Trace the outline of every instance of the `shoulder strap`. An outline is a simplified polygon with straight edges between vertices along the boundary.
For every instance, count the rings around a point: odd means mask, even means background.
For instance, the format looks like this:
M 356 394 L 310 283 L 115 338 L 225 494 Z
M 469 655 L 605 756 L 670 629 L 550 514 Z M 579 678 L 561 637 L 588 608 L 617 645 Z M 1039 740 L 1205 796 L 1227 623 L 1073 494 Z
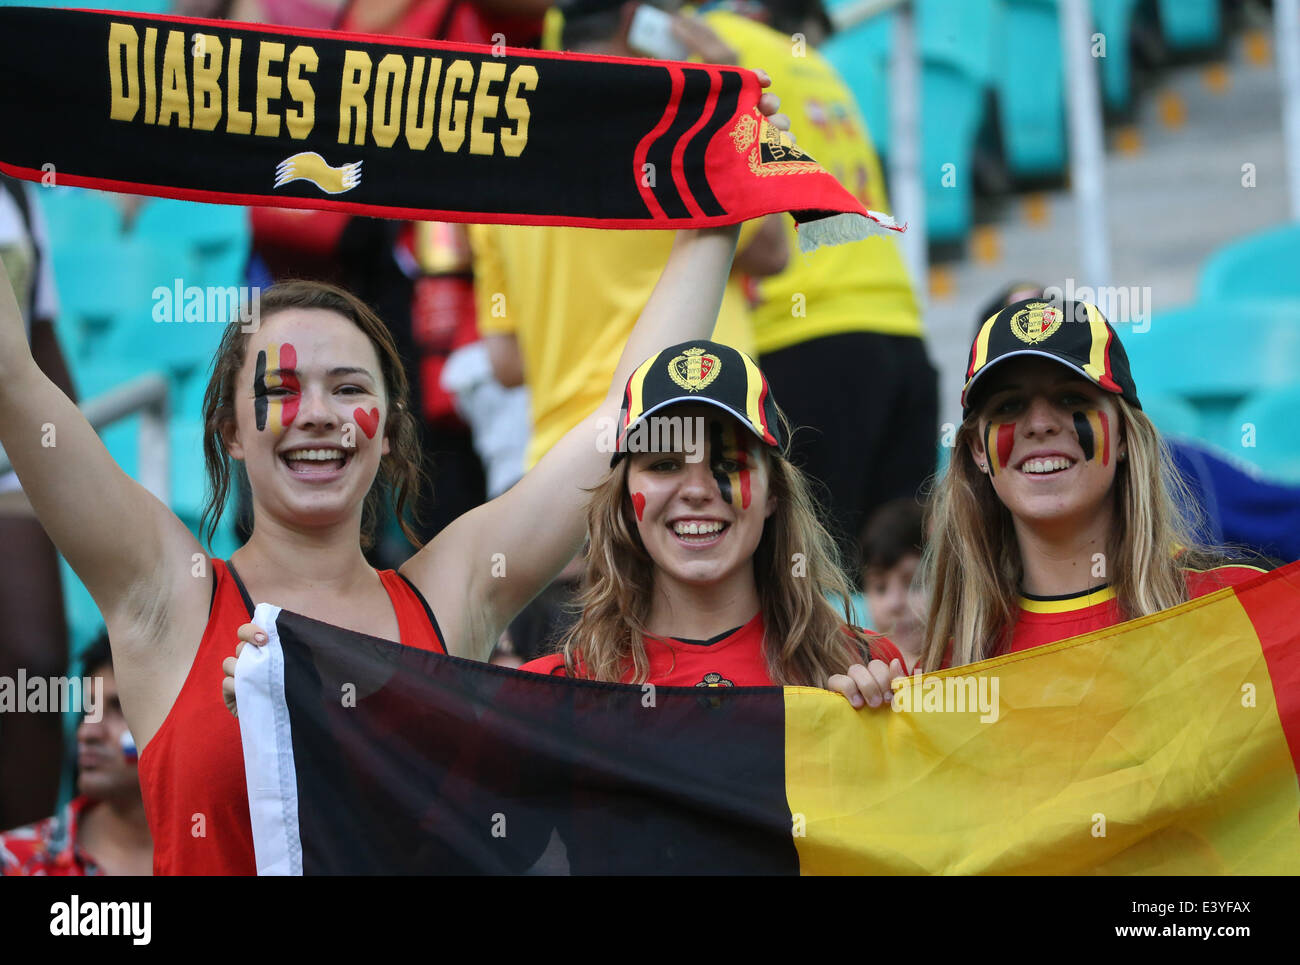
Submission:
M 230 561 L 226 561 L 225 566 L 236 584 L 251 621 L 253 614 L 255 607 L 242 581 L 234 567 Z
M 447 644 L 432 609 L 423 595 L 411 580 L 398 571 L 397 576 L 408 586 L 422 606 L 434 632 L 445 653 L 447 652 Z

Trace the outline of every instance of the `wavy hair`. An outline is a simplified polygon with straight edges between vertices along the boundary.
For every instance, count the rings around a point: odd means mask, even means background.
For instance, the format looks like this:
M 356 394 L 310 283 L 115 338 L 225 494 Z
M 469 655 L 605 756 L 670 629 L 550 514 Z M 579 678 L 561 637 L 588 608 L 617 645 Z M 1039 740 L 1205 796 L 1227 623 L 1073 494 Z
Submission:
M 957 430 L 950 468 L 934 488 L 931 516 L 933 526 L 922 558 L 921 578 L 930 596 L 923 660 L 925 671 L 937 670 L 950 652 L 952 667 L 987 659 L 998 651 L 1017 619 L 1023 566 L 1011 515 L 971 456 L 970 444 L 978 432 L 980 413 L 975 411 Z M 1118 462 L 1111 494 L 1116 514 L 1105 555 L 1109 583 L 1114 587 L 1122 619 L 1135 619 L 1182 603 L 1189 599 L 1183 569 L 1207 569 L 1224 563 L 1223 553 L 1199 543 L 1193 534 L 1200 530 L 1188 489 L 1156 427 L 1143 412 L 1115 396 L 1119 417 L 1117 438 L 1126 442 L 1127 458 Z
M 849 584 L 837 564 L 837 546 L 823 524 L 803 473 L 783 455 L 764 450 L 776 506 L 767 521 L 752 560 L 764 623 L 763 653 L 770 678 L 779 685 L 823 686 L 829 676 L 869 657 L 870 634 L 852 628 Z M 568 675 L 617 683 L 631 671 L 632 682 L 644 683 L 650 667 L 643 641 L 651 604 L 655 565 L 640 539 L 626 482 L 629 462 L 626 458 L 592 492 L 588 513 L 589 541 L 582 587 L 578 599 L 582 613 L 561 644 Z
M 384 431 L 390 442 L 390 453 L 383 457 L 364 502 L 361 529 L 361 546 L 371 548 L 379 514 L 386 501 L 391 500 L 403 533 L 414 547 L 421 543 L 408 516 L 415 515 L 415 497 L 425 482 L 417 423 L 409 407 L 409 386 L 401 358 L 387 325 L 363 302 L 345 290 L 323 282 L 295 280 L 275 284 L 262 293 L 259 305 L 263 322 L 276 312 L 292 308 L 323 309 L 338 313 L 353 323 L 368 337 L 378 356 L 388 407 Z M 221 518 L 232 483 L 232 460 L 226 450 L 222 432 L 235 418 L 236 380 L 245 360 L 249 335 L 236 317 L 227 326 L 214 357 L 203 405 L 204 439 L 203 447 L 208 490 L 200 527 L 209 542 Z

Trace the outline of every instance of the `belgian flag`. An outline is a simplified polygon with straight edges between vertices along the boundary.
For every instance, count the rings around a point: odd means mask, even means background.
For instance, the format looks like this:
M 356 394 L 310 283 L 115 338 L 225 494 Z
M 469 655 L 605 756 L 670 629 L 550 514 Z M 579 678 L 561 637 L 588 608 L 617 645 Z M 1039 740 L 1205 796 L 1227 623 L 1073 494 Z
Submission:
M 237 685 L 259 873 L 836 874 L 935 873 L 1300 874 L 1300 625 L 1300 562 L 1156 615 L 1027 652 L 908 680 L 894 696 L 898 710 L 855 711 L 838 695 L 807 688 L 657 688 L 600 684 L 514 672 L 399 646 L 262 605 L 257 612 L 272 641 L 240 656 Z

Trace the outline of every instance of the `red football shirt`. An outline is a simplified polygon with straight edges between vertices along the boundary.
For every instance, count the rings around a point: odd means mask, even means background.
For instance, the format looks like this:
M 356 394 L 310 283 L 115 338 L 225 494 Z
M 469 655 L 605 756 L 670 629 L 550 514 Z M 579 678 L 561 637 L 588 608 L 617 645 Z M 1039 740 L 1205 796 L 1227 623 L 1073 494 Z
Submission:
M 1115 625 L 1122 621 L 1113 587 L 1104 586 L 1065 597 L 1047 598 L 1021 597 L 1020 614 L 1012 633 L 1010 646 L 1000 652 L 1017 652 Z M 1184 570 L 1190 599 L 1254 578 L 1265 571 L 1250 565 L 1228 565 L 1205 571 Z
M 687 643 L 677 639 L 648 636 L 644 638 L 649 665 L 648 682 L 661 686 L 773 686 L 763 655 L 764 624 L 761 612 L 746 624 L 717 642 L 706 644 Z M 526 663 L 519 669 L 536 673 L 565 675 L 563 654 L 551 654 Z M 872 637 L 870 642 L 873 658 L 903 660 L 894 645 L 883 637 Z M 630 669 L 623 681 L 628 683 L 633 675 Z

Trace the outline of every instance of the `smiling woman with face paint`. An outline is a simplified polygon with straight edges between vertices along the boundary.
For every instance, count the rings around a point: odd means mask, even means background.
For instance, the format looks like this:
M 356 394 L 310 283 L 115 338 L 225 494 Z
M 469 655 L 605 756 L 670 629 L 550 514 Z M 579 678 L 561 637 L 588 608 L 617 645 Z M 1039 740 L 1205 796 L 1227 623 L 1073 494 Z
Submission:
M 593 493 L 588 519 L 590 539 L 581 598 L 583 613 L 558 653 L 530 662 L 521 669 L 600 680 L 702 687 L 725 686 L 814 685 L 869 654 L 876 670 L 901 657 L 889 641 L 848 629 L 848 609 L 837 610 L 829 600 L 848 601 L 849 589 L 836 565 L 834 544 L 818 520 L 805 478 L 783 455 L 785 434 L 777 407 L 759 368 L 743 352 L 712 342 L 695 340 L 665 350 L 635 369 L 624 396 L 619 446 L 610 475 Z
M 973 345 L 963 397 L 964 415 L 948 471 L 934 490 L 932 530 L 922 564 L 922 580 L 931 594 L 923 663 L 926 670 L 967 664 L 1003 653 L 1025 650 L 1150 614 L 1261 573 L 1257 566 L 1229 563 L 1223 554 L 1195 543 L 1195 520 L 1184 519 L 1177 507 L 1191 504 L 1156 428 L 1142 411 L 1125 352 L 1113 328 L 1093 304 L 1028 300 L 1008 306 L 984 322 Z M 832 690 L 851 690 L 842 676 L 831 681 Z
M 553 578 L 582 545 L 588 491 L 609 471 L 596 440 L 619 411 L 623 386 L 637 362 L 664 344 L 708 333 L 715 321 L 740 230 L 735 226 L 679 232 L 664 271 L 629 339 L 604 404 L 570 432 L 510 491 L 454 521 L 396 572 L 373 570 L 362 553 L 388 493 L 400 514 L 419 483 L 419 459 L 400 356 L 382 320 L 350 294 L 325 285 L 298 281 L 263 293 L 259 329 L 247 333 L 232 321 L 218 350 L 204 405 L 205 455 L 212 489 L 204 523 L 211 530 L 224 504 L 236 463 L 247 473 L 253 504 L 253 536 L 226 561 L 212 560 L 182 521 L 117 466 L 77 407 L 42 374 L 32 358 L 7 274 L 0 270 L 0 437 L 42 525 L 93 596 L 108 626 L 124 713 L 140 750 L 140 779 L 155 844 L 155 872 L 205 875 L 255 872 L 239 725 L 223 703 L 223 663 L 256 601 L 269 601 L 315 619 L 411 646 L 482 660 L 513 616 Z M 492 562 L 506 558 L 509 577 L 497 578 Z M 759 109 L 771 116 L 778 102 L 764 94 Z M 178 336 L 152 327 L 149 338 Z

